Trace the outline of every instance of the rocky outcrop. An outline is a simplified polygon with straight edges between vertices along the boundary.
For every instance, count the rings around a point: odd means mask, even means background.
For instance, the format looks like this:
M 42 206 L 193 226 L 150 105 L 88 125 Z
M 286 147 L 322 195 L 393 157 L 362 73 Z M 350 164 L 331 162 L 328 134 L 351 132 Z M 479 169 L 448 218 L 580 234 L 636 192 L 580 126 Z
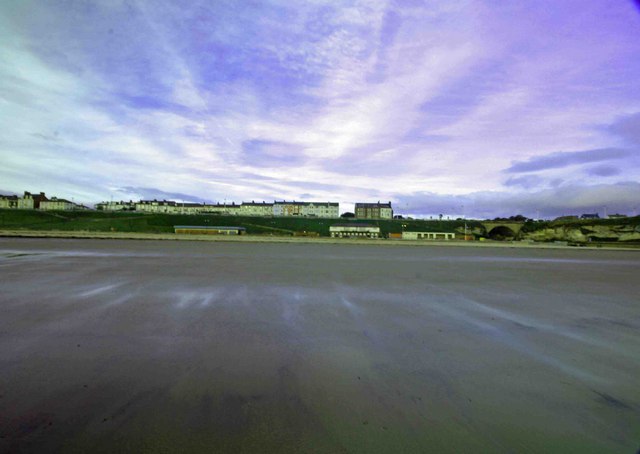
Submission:
M 581 243 L 594 242 L 617 242 L 640 241 L 640 225 L 623 225 L 583 224 L 579 225 L 571 224 L 563 225 L 551 225 L 541 229 L 521 234 L 523 239 L 537 241 L 564 241 Z

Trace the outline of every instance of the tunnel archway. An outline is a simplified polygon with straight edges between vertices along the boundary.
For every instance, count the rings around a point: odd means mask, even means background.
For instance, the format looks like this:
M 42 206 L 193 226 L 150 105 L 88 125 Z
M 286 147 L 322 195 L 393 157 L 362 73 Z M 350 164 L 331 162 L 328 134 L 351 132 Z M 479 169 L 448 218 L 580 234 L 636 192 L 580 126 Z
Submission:
M 492 240 L 503 241 L 507 241 L 512 240 L 516 237 L 516 233 L 510 228 L 506 226 L 496 226 L 488 232 L 487 236 Z

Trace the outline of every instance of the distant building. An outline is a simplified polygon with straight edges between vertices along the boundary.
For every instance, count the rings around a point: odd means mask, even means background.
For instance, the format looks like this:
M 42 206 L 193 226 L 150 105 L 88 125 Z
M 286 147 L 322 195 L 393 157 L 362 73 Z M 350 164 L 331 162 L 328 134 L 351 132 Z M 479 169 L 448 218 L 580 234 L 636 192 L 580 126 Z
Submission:
M 238 214 L 245 216 L 274 216 L 274 203 L 258 202 L 253 201 L 251 202 L 242 202 Z
M 330 236 L 334 238 L 380 238 L 380 227 L 367 224 L 347 223 L 345 224 L 337 224 L 330 226 Z
M 310 217 L 333 218 L 339 218 L 339 204 L 336 202 L 302 202 L 294 201 L 290 202 L 284 201 L 280 202 L 276 201 L 273 205 L 273 216 L 291 216 Z
M 95 205 L 96 210 L 103 211 L 134 211 L 136 208 L 136 203 L 132 201 L 127 202 L 125 201 L 109 201 L 107 202 L 101 202 Z
M 177 234 L 197 234 L 201 235 L 205 234 L 212 235 L 239 235 L 243 234 L 247 231 L 244 227 L 228 226 L 174 226 L 174 232 Z
M 599 215 L 596 213 L 585 213 L 580 216 L 580 219 L 599 219 Z
M 385 203 L 376 202 L 378 203 L 355 203 L 355 217 L 359 219 L 393 219 L 393 212 L 391 202 Z
M 198 203 L 176 203 L 173 213 L 184 214 L 203 214 L 206 210 L 206 204 Z
M 39 194 L 32 194 L 29 192 L 25 191 L 23 197 L 18 199 L 18 209 L 39 209 L 41 202 L 48 200 L 44 192 L 40 192 Z
M 96 205 L 96 210 L 109 211 L 133 211 L 151 213 L 180 214 L 209 214 L 255 216 L 290 216 L 332 218 L 339 218 L 339 202 L 307 202 L 287 201 L 269 203 L 265 202 L 244 202 L 238 205 L 234 202 L 221 204 L 192 203 L 163 200 L 142 200 L 138 202 L 111 201 L 107 202 L 101 202 Z
M 37 194 L 32 194 L 29 192 L 25 191 L 23 196 L 19 197 L 14 195 L 4 196 L 0 196 L 0 208 L 19 209 L 39 209 L 41 202 L 48 200 L 44 192 Z
M 627 218 L 628 216 L 624 214 L 612 214 L 608 215 L 608 218 L 612 219 L 616 219 Z
M 402 232 L 402 239 L 411 240 L 451 240 L 455 239 L 455 233 L 445 232 L 406 232 Z
M 18 204 L 18 196 L 14 195 L 0 195 L 0 208 L 9 209 L 16 209 Z
M 205 204 L 204 209 L 204 213 L 216 214 L 223 215 L 237 215 L 240 213 L 241 205 L 236 205 L 235 202 L 228 203 L 220 204 Z
M 39 209 L 44 210 L 51 210 L 70 211 L 76 209 L 81 209 L 81 207 L 68 200 L 53 197 L 48 200 L 41 201 L 39 205 Z
M 142 200 L 135 203 L 135 209 L 136 211 L 156 213 L 166 213 L 175 212 L 176 202 L 163 200 L 162 201 L 154 200 Z

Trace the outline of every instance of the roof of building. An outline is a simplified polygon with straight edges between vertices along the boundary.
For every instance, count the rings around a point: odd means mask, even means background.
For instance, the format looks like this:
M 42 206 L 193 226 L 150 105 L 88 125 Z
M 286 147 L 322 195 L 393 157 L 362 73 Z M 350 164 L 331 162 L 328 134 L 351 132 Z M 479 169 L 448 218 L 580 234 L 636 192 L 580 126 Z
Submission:
M 339 202 L 309 202 L 293 201 L 289 202 L 285 201 L 275 201 L 274 204 L 277 205 L 301 205 L 308 206 L 312 205 L 317 206 L 339 206 Z
M 163 200 L 159 201 L 154 199 L 155 200 L 141 200 L 135 203 L 144 204 L 151 204 L 156 203 L 164 205 L 175 206 L 176 202 L 175 201 L 171 201 Z
M 15 200 L 19 199 L 18 198 L 18 196 L 16 195 L 0 195 L 0 199 Z
M 222 204 L 219 203 L 215 204 L 204 204 L 205 208 L 213 208 L 211 207 L 218 208 L 240 208 L 241 205 L 229 204 Z
M 68 200 L 54 197 L 50 198 L 52 199 L 44 200 L 41 201 L 43 202 L 57 202 L 70 203 L 74 203 Z
M 268 206 L 270 207 L 274 205 L 274 203 L 266 202 L 257 202 L 251 201 L 253 202 L 242 202 L 242 206 Z
M 24 191 L 24 195 L 23 195 L 22 199 L 32 199 L 37 203 L 41 201 L 45 201 L 48 200 L 44 192 L 40 192 L 39 194 L 33 194 L 28 191 Z

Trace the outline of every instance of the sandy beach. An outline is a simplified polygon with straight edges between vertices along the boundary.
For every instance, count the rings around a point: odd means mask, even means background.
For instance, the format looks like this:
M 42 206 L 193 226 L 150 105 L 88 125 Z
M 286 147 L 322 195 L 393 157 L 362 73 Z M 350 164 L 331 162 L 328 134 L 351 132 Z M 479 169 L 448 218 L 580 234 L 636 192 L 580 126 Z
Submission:
M 635 452 L 640 446 L 640 314 L 638 307 L 640 256 L 625 251 L 521 248 L 421 247 L 299 242 L 155 241 L 4 237 L 0 245 L 0 452 L 230 452 L 386 453 L 391 452 Z

